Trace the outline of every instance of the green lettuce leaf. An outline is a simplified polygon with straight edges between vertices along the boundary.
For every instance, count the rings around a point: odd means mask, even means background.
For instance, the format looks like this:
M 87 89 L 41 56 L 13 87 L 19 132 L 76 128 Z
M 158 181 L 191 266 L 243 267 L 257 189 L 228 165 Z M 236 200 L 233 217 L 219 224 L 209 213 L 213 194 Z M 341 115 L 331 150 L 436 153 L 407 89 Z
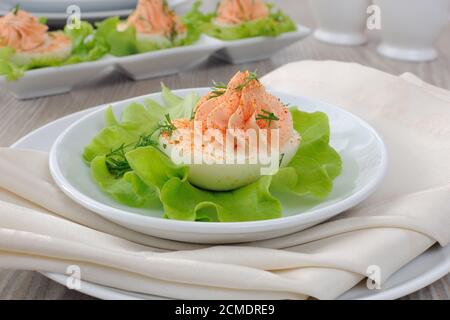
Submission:
M 136 40 L 137 51 L 138 53 L 142 53 L 160 50 L 170 48 L 174 46 L 174 45 L 170 40 L 158 42 L 157 41 L 141 40 Z
M 103 39 L 104 43 L 106 43 L 109 49 L 109 53 L 115 56 L 123 56 L 132 55 L 138 53 L 138 50 L 136 40 L 136 31 L 134 27 L 129 27 L 122 31 L 118 31 L 117 28 L 121 21 L 119 17 L 112 17 L 96 24 L 97 30 L 96 37 Z
M 0 75 L 1 75 L 5 76 L 8 81 L 13 81 L 18 79 L 22 77 L 25 70 L 11 62 L 10 63 L 10 59 L 14 54 L 15 52 L 13 48 L 7 47 L 2 47 L 4 48 L 0 48 Z
M 63 64 L 70 64 L 82 62 L 91 61 L 97 60 L 104 56 L 108 51 L 108 46 L 102 38 L 97 36 L 93 26 L 89 23 L 85 21 L 81 21 L 80 28 L 74 28 L 72 29 L 67 26 L 65 28 L 64 33 L 71 38 L 72 42 L 72 54 Z
M 202 33 L 202 28 L 203 24 L 207 23 L 208 19 L 200 10 L 201 4 L 202 6 L 202 1 L 195 1 L 192 6 L 190 10 L 182 17 L 182 21 L 187 28 L 187 33 L 186 37 L 174 41 L 176 46 L 182 46 L 189 45 L 198 41 Z
M 105 113 L 105 126 L 93 139 L 89 145 L 84 148 L 83 159 L 89 163 L 95 158 L 99 156 L 104 156 L 122 147 L 126 152 L 134 149 L 142 137 L 151 138 L 158 128 L 160 122 L 164 120 L 166 113 L 171 119 L 186 118 L 191 118 L 195 106 L 200 98 L 198 94 L 194 93 L 190 93 L 183 99 L 175 95 L 166 87 L 162 83 L 162 88 L 164 105 L 161 105 L 156 101 L 149 99 L 144 102 L 144 104 L 132 103 L 123 110 L 120 123 L 115 117 L 111 107 Z
M 179 97 L 172 93 L 170 89 L 162 83 L 161 85 L 162 89 L 162 97 L 164 101 L 164 102 L 169 108 L 174 107 L 182 103 L 183 99 L 180 97 Z
M 123 110 L 122 120 L 119 124 L 115 118 L 111 108 L 109 108 L 105 114 L 105 123 L 109 125 L 101 130 L 93 139 L 89 145 L 85 147 L 83 157 L 85 161 L 90 162 L 95 158 L 99 156 L 104 156 L 124 146 L 125 151 L 135 146 L 139 141 L 140 137 L 150 134 L 156 130 L 161 119 L 159 112 L 155 113 L 151 112 L 143 105 L 137 103 L 133 103 Z
M 340 156 L 329 144 L 330 132 L 328 117 L 322 112 L 309 113 L 300 111 L 295 108 L 291 109 L 295 130 L 301 134 L 302 142 L 296 154 L 288 166 L 280 169 L 276 175 L 263 177 L 253 183 L 235 190 L 223 192 L 215 192 L 201 189 L 189 183 L 189 167 L 175 165 L 159 148 L 157 136 L 158 125 L 168 113 L 174 119 L 191 117 L 199 96 L 193 93 L 183 98 L 176 96 L 163 84 L 162 89 L 163 105 L 148 99 L 144 105 L 133 103 L 123 110 L 120 122 L 109 107 L 105 114 L 105 127 L 85 149 L 83 157 L 91 166 L 92 177 L 101 189 L 120 203 L 133 207 L 149 207 L 162 206 L 164 218 L 192 221 L 217 221 L 221 222 L 252 221 L 277 218 L 282 216 L 282 207 L 280 202 L 272 193 L 288 193 L 299 197 L 299 201 L 308 197 L 320 200 L 329 195 L 333 187 L 333 181 L 342 171 L 342 162 Z M 141 137 L 143 136 L 153 138 L 154 145 Z
M 121 178 L 115 178 L 109 171 L 106 162 L 106 156 L 97 156 L 91 163 L 91 173 L 93 178 L 97 183 L 102 191 L 108 194 L 118 202 L 131 207 L 155 208 L 162 207 L 155 189 L 144 183 L 142 181 L 137 175 L 130 171 L 126 172 Z
M 224 40 L 235 40 L 261 36 L 274 37 L 278 36 L 283 33 L 290 32 L 297 30 L 297 27 L 291 18 L 279 10 L 275 11 L 272 5 L 268 5 L 271 14 L 266 18 L 245 22 L 235 26 L 220 26 L 215 24 L 214 21 L 216 14 L 203 14 L 197 9 L 192 11 L 190 16 L 191 24 L 196 26 L 196 28 L 213 37 Z
M 162 96 L 165 104 L 167 108 L 167 113 L 170 115 L 171 119 L 191 119 L 193 115 L 195 106 L 196 106 L 200 98 L 198 94 L 194 93 L 190 93 L 186 95 L 183 99 L 173 94 L 169 88 L 162 84 Z
M 333 180 L 341 173 L 342 167 L 342 162 L 338 153 L 329 145 L 330 133 L 328 117 L 323 113 L 319 112 L 311 113 L 302 112 L 297 109 L 291 109 L 295 130 L 301 134 L 302 141 L 298 151 L 287 167 L 280 169 L 273 179 L 271 190 L 281 192 L 286 192 L 293 193 L 300 196 L 310 196 L 320 198 L 325 198 L 332 191 L 333 185 Z
M 164 207 L 164 214 L 167 218 L 179 220 L 190 220 L 231 222 L 240 221 L 254 221 L 281 217 L 281 206 L 278 200 L 269 193 L 269 189 L 271 177 L 264 177 L 253 183 L 239 189 L 228 192 L 213 192 L 200 189 L 194 186 L 187 181 L 189 170 L 186 166 L 175 166 L 170 159 L 160 151 L 152 147 L 144 147 L 127 153 L 126 157 L 134 173 L 141 178 L 143 182 L 157 188 Z

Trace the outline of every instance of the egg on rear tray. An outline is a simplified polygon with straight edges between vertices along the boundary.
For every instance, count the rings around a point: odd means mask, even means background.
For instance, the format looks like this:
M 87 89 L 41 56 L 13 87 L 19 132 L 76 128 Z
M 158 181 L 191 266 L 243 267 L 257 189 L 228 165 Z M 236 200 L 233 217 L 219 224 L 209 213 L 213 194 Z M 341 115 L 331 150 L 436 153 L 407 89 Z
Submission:
M 36 60 L 41 61 L 56 62 L 63 61 L 68 58 L 71 54 L 72 50 L 72 43 L 69 37 L 60 32 L 52 32 L 47 35 L 45 40 L 43 44 L 36 48 L 32 50 L 24 51 L 17 51 L 11 59 L 11 61 L 18 65 L 27 65 L 31 63 Z

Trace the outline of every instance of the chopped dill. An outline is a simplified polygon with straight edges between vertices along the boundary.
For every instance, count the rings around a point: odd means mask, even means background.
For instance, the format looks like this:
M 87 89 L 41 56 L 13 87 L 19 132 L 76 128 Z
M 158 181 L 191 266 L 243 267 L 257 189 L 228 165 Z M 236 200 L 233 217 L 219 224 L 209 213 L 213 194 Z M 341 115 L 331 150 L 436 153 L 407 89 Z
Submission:
M 254 72 L 250 72 L 246 80 L 241 84 L 235 88 L 236 90 L 240 91 L 244 89 L 247 86 L 253 81 L 257 81 L 259 82 L 257 71 L 256 69 Z
M 122 177 L 125 173 L 132 170 L 126 158 L 127 148 L 134 147 L 127 151 L 130 151 L 142 147 L 152 146 L 154 147 L 158 147 L 159 143 L 151 138 L 154 133 L 147 135 L 141 135 L 136 143 L 132 143 L 127 145 L 123 144 L 118 148 L 113 150 L 105 156 L 106 158 L 105 162 L 109 172 L 117 179 Z
M 196 109 L 193 109 L 191 115 L 190 120 L 194 120 L 196 116 Z
M 219 82 L 213 81 L 213 84 L 214 88 L 219 89 L 223 89 L 224 91 L 227 87 L 227 83 L 226 85 L 224 82 Z
M 177 128 L 173 123 L 171 119 L 169 114 L 166 114 L 165 117 L 166 120 L 161 123 L 158 128 L 159 130 L 160 128 L 160 133 L 167 133 L 170 137 L 173 133 Z
M 213 81 L 212 93 L 209 98 L 209 99 L 216 98 L 222 95 L 226 92 L 227 86 L 225 83 L 221 82 L 217 82 Z
M 217 82 L 213 81 L 213 86 L 211 89 L 211 94 L 209 98 L 210 99 L 216 98 L 222 95 L 226 92 L 228 85 L 222 82 Z M 243 89 L 247 86 L 253 81 L 259 81 L 257 71 L 255 70 L 254 72 L 250 72 L 248 76 L 244 82 L 236 87 L 235 90 L 241 91 Z
M 178 32 L 175 24 L 174 24 L 171 30 L 170 35 L 170 39 L 172 42 L 175 41 L 178 35 Z
M 285 153 L 282 153 L 280 156 L 279 163 L 279 167 L 281 167 L 281 165 L 285 156 Z
M 256 118 L 256 120 L 263 120 L 268 122 L 268 126 L 270 126 L 273 120 L 274 121 L 279 121 L 280 119 L 273 113 L 266 110 L 262 110 L 261 109 L 262 113 L 257 115 Z
M 14 15 L 17 15 L 20 10 L 20 4 L 18 4 L 11 10 Z
M 131 168 L 126 158 L 125 153 L 125 149 L 127 146 L 123 144 L 116 149 L 111 150 L 111 152 L 106 155 L 106 160 L 105 162 L 109 172 L 116 178 L 122 177 L 126 172 L 131 171 Z
M 153 133 L 152 134 L 146 135 L 141 135 L 139 139 L 135 146 L 135 148 L 150 146 L 154 146 L 155 147 L 159 146 L 159 143 L 156 141 L 152 139 Z
M 165 114 L 165 121 L 159 124 L 155 131 L 147 135 L 140 135 L 138 142 L 127 144 L 129 145 L 123 144 L 117 148 L 112 150 L 105 156 L 106 158 L 105 162 L 109 173 L 117 179 L 122 177 L 125 173 L 132 170 L 126 158 L 126 152 L 142 147 L 146 147 L 150 146 L 158 148 L 160 143 L 152 138 L 159 129 L 160 133 L 167 133 L 172 136 L 173 131 L 177 129 L 174 124 L 173 124 L 169 114 Z M 165 148 L 168 146 L 164 144 L 163 147 Z

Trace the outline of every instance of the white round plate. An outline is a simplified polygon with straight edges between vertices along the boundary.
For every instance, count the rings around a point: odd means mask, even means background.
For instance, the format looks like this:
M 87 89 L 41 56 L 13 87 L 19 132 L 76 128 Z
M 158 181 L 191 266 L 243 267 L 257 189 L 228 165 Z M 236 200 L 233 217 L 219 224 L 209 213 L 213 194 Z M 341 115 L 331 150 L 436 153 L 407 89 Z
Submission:
M 362 284 L 353 288 L 340 297 L 340 299 L 396 299 L 409 294 L 422 288 L 447 275 L 450 271 L 450 246 L 443 248 L 436 245 L 431 248 L 426 252 L 413 260 L 390 277 L 381 290 L 370 290 Z M 78 120 L 95 110 L 96 109 L 89 109 L 65 117 L 58 120 L 36 130 L 27 135 L 15 143 L 12 147 L 17 148 L 31 149 L 48 152 L 56 139 L 66 128 Z M 79 291 L 86 294 L 102 299 L 160 299 L 157 297 L 119 290 L 84 281 Z M 53 274 L 45 273 L 46 276 L 63 285 L 67 284 L 67 276 L 58 274 Z
M 97 11 L 88 12 L 84 12 L 81 16 L 82 20 L 87 21 L 92 23 L 106 19 L 110 17 L 118 16 L 124 18 L 130 15 L 133 9 L 123 9 L 121 10 Z M 57 12 L 44 12 L 40 11 L 38 12 L 32 12 L 33 16 L 46 18 L 48 25 L 54 27 L 63 27 L 67 22 L 69 15 L 64 12 L 61 13 Z M 0 16 L 5 15 L 9 13 L 10 9 L 0 9 Z
M 83 12 L 120 10 L 127 9 L 132 9 L 137 5 L 137 0 L 4 0 L 6 5 L 7 5 L 11 8 L 17 5 L 19 5 L 21 9 L 31 12 L 65 13 L 68 7 L 72 5 L 77 5 L 81 10 Z
M 283 102 L 293 106 L 298 106 L 305 112 L 321 111 L 326 113 L 330 119 L 331 135 L 331 144 L 341 155 L 343 162 L 343 172 L 335 181 L 333 191 L 328 198 L 319 203 L 303 202 L 294 196 L 277 195 L 283 206 L 283 217 L 277 219 L 247 222 L 221 223 L 208 223 L 162 219 L 163 212 L 159 210 L 132 208 L 118 203 L 101 191 L 91 177 L 90 170 L 82 158 L 83 150 L 104 126 L 104 113 L 107 106 L 103 106 L 75 122 L 58 137 L 50 152 L 50 171 L 56 183 L 66 195 L 81 205 L 118 224 L 145 234 L 180 241 L 200 243 L 232 243 L 253 241 L 272 238 L 296 232 L 324 221 L 360 203 L 374 191 L 384 176 L 387 164 L 387 157 L 384 144 L 376 132 L 367 124 L 353 115 L 337 107 L 319 101 L 274 92 Z M 155 93 L 111 104 L 116 116 L 120 117 L 122 110 L 132 102 L 143 103 L 147 98 L 162 102 L 161 93 Z M 211 90 L 206 88 L 174 91 L 182 97 L 191 92 L 196 92 L 202 95 Z
M 72 5 L 76 5 L 79 6 L 82 12 L 105 11 L 132 9 L 136 7 L 138 0 L 3 0 L 5 8 L 12 8 L 18 5 L 24 10 L 31 12 L 65 13 L 68 7 Z M 175 7 L 190 1 L 192 0 L 169 0 L 169 6 Z

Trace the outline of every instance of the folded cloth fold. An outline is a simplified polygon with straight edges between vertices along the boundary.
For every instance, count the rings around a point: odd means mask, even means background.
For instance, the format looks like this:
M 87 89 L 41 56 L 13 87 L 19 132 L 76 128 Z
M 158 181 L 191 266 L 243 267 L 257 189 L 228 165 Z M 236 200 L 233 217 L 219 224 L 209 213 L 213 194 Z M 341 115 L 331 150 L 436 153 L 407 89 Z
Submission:
M 169 298 L 262 299 L 302 299 L 310 296 L 321 299 L 334 299 L 365 278 L 371 265 L 379 268 L 382 283 L 401 267 L 425 251 L 436 242 L 445 247 L 450 241 L 450 155 L 450 92 L 426 84 L 411 74 L 398 77 L 359 65 L 329 61 L 325 62 L 305 61 L 284 66 L 263 78 L 264 84 L 278 91 L 303 95 L 333 103 L 356 114 L 370 123 L 381 133 L 387 145 L 390 158 L 389 174 L 378 191 L 360 205 L 323 224 L 288 236 L 240 245 L 211 247 L 156 238 L 123 228 L 75 204 L 56 187 L 49 174 L 47 154 L 35 151 L 3 148 L 0 152 L 0 267 L 65 273 L 68 265 L 80 266 L 82 279 L 111 287 Z
M 0 190 L 3 189 L 7 190 L 10 198 L 12 193 L 17 196 L 16 201 L 20 201 L 25 206 L 23 199 L 27 199 L 30 204 L 27 206 L 42 207 L 41 211 L 57 215 L 82 225 L 86 225 L 92 228 L 111 234 L 142 244 L 151 246 L 155 245 L 165 249 L 173 249 L 177 250 L 194 248 L 196 245 L 179 243 L 175 241 L 167 240 L 146 236 L 113 223 L 97 215 L 94 215 L 88 210 L 71 201 L 62 193 L 53 181 L 48 168 L 48 154 L 43 152 L 28 150 L 24 150 L 22 153 L 12 152 L 7 147 L 0 150 L 0 166 L 2 174 L 0 176 Z
M 168 281 L 163 281 L 142 276 L 138 274 L 123 271 L 107 267 L 100 266 L 90 263 L 84 263 L 77 261 L 55 259 L 33 255 L 0 252 L 0 264 L 6 268 L 17 269 L 24 265 L 28 269 L 39 270 L 63 274 L 67 272 L 68 266 L 75 266 L 82 270 L 81 277 L 82 280 L 119 289 L 145 294 L 180 299 L 213 299 L 304 299 L 308 297 L 304 296 L 280 292 L 241 290 L 193 285 L 189 285 Z M 73 285 L 74 278 L 67 283 Z

